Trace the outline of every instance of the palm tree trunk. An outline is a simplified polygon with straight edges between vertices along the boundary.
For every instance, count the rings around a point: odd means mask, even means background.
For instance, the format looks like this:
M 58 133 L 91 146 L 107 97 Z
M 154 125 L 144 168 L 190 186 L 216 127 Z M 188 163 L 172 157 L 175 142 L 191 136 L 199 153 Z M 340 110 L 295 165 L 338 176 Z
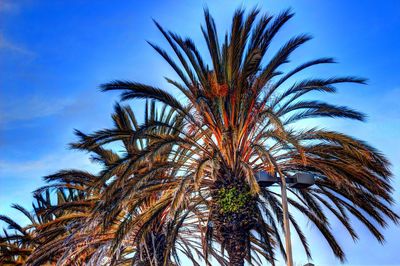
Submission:
M 250 190 L 248 186 L 245 182 L 236 180 L 232 181 L 228 183 L 215 182 L 212 194 L 213 196 L 213 203 L 211 207 L 211 219 L 213 222 L 215 236 L 220 240 L 221 244 L 228 254 L 230 266 L 243 266 L 248 253 L 248 246 L 250 234 L 250 230 L 254 228 L 255 224 L 254 216 L 256 205 L 256 201 L 254 197 L 250 196 Z
M 244 264 L 244 260 L 247 254 L 247 250 L 246 245 L 248 238 L 248 232 L 245 231 L 247 230 L 240 230 L 240 229 L 235 231 L 228 233 L 230 234 L 226 236 L 226 242 L 227 242 L 225 247 L 227 251 L 229 258 L 229 265 L 232 266 L 243 266 Z

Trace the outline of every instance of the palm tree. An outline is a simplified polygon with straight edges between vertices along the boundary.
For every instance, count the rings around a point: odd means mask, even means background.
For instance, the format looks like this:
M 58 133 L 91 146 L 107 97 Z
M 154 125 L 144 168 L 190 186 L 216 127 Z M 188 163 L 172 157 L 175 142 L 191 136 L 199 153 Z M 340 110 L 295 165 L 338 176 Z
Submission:
M 48 261 L 65 265 L 89 262 L 97 254 L 96 252 L 106 243 L 111 241 L 115 235 L 110 231 L 104 232 L 99 230 L 99 228 L 93 228 L 89 235 L 79 234 L 82 227 L 86 226 L 86 222 L 91 216 L 91 212 L 99 198 L 99 194 L 101 190 L 94 187 L 94 183 L 98 181 L 98 177 L 85 171 L 75 170 L 62 170 L 52 175 L 46 176 L 45 180 L 50 184 L 35 191 L 35 197 L 40 197 L 44 191 L 50 194 L 50 198 L 54 196 L 53 191 L 57 197 L 57 203 L 54 205 L 43 205 L 40 210 L 40 214 L 50 219 L 48 222 L 36 227 L 34 240 L 41 242 L 32 252 L 32 253 L 27 259 L 27 265 L 42 265 Z M 66 255 L 71 249 L 75 252 L 68 257 Z
M 123 150 L 120 150 L 121 158 L 117 154 L 112 158 L 118 158 L 103 171 L 103 182 L 109 183 L 106 189 L 102 194 L 101 205 L 97 206 L 95 215 L 100 215 L 105 224 L 115 224 L 115 218 L 121 223 L 115 241 L 115 246 L 119 247 L 129 245 L 125 239 L 135 235 L 140 241 L 133 246 L 138 247 L 134 257 L 139 265 L 153 263 L 157 265 L 163 265 L 162 259 L 168 258 L 171 250 L 176 264 L 179 261 L 175 247 L 179 245 L 179 253 L 186 255 L 196 266 L 197 263 L 193 256 L 193 252 L 201 258 L 203 256 L 196 241 L 197 234 L 205 234 L 210 203 L 207 189 L 201 194 L 192 193 L 186 199 L 181 209 L 177 208 L 183 199 L 184 187 L 188 191 L 192 191 L 190 180 L 186 176 L 194 173 L 188 171 L 183 178 L 179 172 L 183 169 L 196 163 L 189 149 L 182 147 L 176 149 L 172 146 L 162 145 L 155 139 L 162 140 L 171 139 L 181 131 L 181 121 L 174 110 L 166 110 L 166 106 L 162 106 L 158 112 L 153 100 L 150 106 L 146 106 L 144 123 L 139 126 L 131 109 L 117 105 L 113 117 L 115 128 L 101 130 L 89 135 L 77 132 L 82 140 L 72 146 L 76 148 L 86 150 L 96 150 L 104 146 L 112 146 L 116 143 L 123 143 Z M 225 259 L 216 249 L 209 249 L 210 255 L 222 265 L 226 264 Z M 264 257 L 273 262 L 273 254 L 263 253 Z M 201 187 L 207 188 L 211 183 L 204 179 Z M 261 242 L 254 241 L 256 246 L 264 246 Z M 127 206 L 134 206 L 130 209 L 126 215 Z M 269 237 L 269 244 L 274 243 L 273 239 Z M 265 225 L 266 231 L 273 231 Z M 194 221 L 202 221 L 198 226 Z M 207 249 L 207 245 L 203 242 L 203 247 Z M 175 193 L 177 187 L 182 189 Z M 132 217 L 132 212 L 138 215 Z M 215 241 L 220 242 L 217 237 Z
M 259 15 L 259 10 L 253 9 L 247 16 L 243 10 L 237 10 L 233 17 L 230 33 L 219 39 L 215 23 L 208 10 L 205 10 L 205 26 L 201 28 L 207 45 L 209 58 L 203 58 L 191 39 L 185 38 L 164 29 L 156 22 L 157 26 L 173 50 L 176 59 L 157 45 L 149 43 L 175 71 L 181 80 L 165 79 L 168 83 L 178 89 L 186 99 L 184 103 L 165 90 L 136 82 L 116 81 L 103 85 L 104 90 L 122 90 L 121 100 L 142 98 L 159 101 L 175 110 L 183 122 L 182 129 L 169 125 L 177 134 L 167 136 L 145 128 L 130 138 L 133 143 L 145 137 L 151 140 L 151 147 L 142 153 L 142 157 L 156 156 L 162 150 L 174 151 L 178 147 L 190 151 L 185 162 L 176 166 L 175 173 L 180 173 L 182 185 L 176 187 L 174 194 L 179 196 L 175 206 L 183 206 L 194 193 L 201 194 L 208 203 L 209 215 L 202 238 L 212 241 L 216 240 L 228 253 L 230 265 L 242 265 L 255 254 L 271 257 L 275 248 L 272 242 L 275 238 L 278 247 L 285 253 L 279 233 L 285 219 L 279 199 L 286 196 L 286 192 L 280 193 L 268 188 L 260 188 L 254 174 L 261 170 L 279 176 L 284 183 L 286 178 L 296 173 L 308 172 L 316 176 L 316 185 L 312 188 L 299 189 L 290 188 L 288 198 L 290 207 L 298 210 L 313 222 L 329 244 L 336 256 L 343 261 L 346 256 L 330 230 L 325 211 L 333 213 L 346 228 L 350 235 L 356 240 L 357 236 L 350 224 L 348 212 L 363 223 L 380 242 L 384 240 L 378 226 L 386 226 L 386 219 L 397 222 L 399 217 L 389 208 L 392 203 L 389 163 L 382 154 L 362 141 L 338 132 L 315 128 L 304 130 L 297 126 L 299 121 L 309 118 L 332 117 L 363 121 L 364 115 L 349 108 L 304 98 L 315 92 L 335 93 L 335 85 L 343 83 L 364 84 L 364 79 L 352 76 L 308 79 L 294 81 L 295 75 L 313 66 L 334 63 L 333 58 L 322 58 L 309 61 L 284 72 L 281 67 L 296 49 L 311 39 L 309 35 L 302 34 L 289 40 L 276 52 L 271 51 L 270 44 L 281 28 L 294 14 L 288 9 L 277 16 Z M 300 238 L 307 255 L 311 257 L 305 236 L 293 216 L 289 214 L 286 220 L 290 221 Z M 211 246 L 203 245 L 206 258 Z
M 57 263 L 63 265 L 74 265 L 81 262 L 90 265 L 154 265 L 173 264 L 169 257 L 171 250 L 178 263 L 177 252 L 184 254 L 198 266 L 193 254 L 197 254 L 201 258 L 199 242 L 194 241 L 196 226 L 191 220 L 199 218 L 203 212 L 198 204 L 195 209 L 190 207 L 176 214 L 173 221 L 166 223 L 166 212 L 176 198 L 164 188 L 178 184 L 162 171 L 167 169 L 163 164 L 162 153 L 136 168 L 130 165 L 125 170 L 120 162 L 126 159 L 117 153 L 102 146 L 114 142 L 107 139 L 101 146 L 89 136 L 77 131 L 82 143 L 72 146 L 94 153 L 93 160 L 102 164 L 107 169 L 98 176 L 79 170 L 63 170 L 44 178 L 50 184 L 38 189 L 35 193 L 37 208 L 34 204 L 35 215 L 31 215 L 28 211 L 16 205 L 32 222 L 26 227 L 21 227 L 8 217 L 2 216 L 0 218 L 9 224 L 10 228 L 20 232 L 11 234 L 6 233 L 1 245 L 1 263 L 10 263 L 36 265 L 43 265 L 47 263 Z M 141 149 L 152 144 L 145 140 L 135 143 L 128 140 L 140 128 L 130 107 L 121 107 L 117 103 L 113 117 L 115 129 L 101 131 L 103 135 L 117 132 L 122 138 L 116 138 L 115 133 L 110 137 L 115 141 L 122 141 L 127 158 L 136 158 Z M 172 111 L 166 112 L 165 108 L 158 114 L 153 103 L 146 110 L 144 126 L 149 126 L 154 120 L 163 123 L 179 123 L 174 117 Z M 150 177 L 140 173 L 148 167 L 149 162 L 158 166 L 159 171 Z M 156 129 L 158 133 L 172 134 L 170 130 L 160 127 Z M 51 191 L 55 191 L 57 202 L 54 206 L 51 202 Z M 138 225 L 126 231 L 126 224 L 133 221 Z M 216 252 L 215 256 L 223 266 L 224 261 Z M 160 185 L 164 186 L 163 195 L 159 189 Z M 153 211 L 159 205 L 159 211 Z M 166 238 L 166 232 L 172 240 Z M 179 247 L 174 246 L 177 242 Z
M 164 107 L 157 111 L 155 103 L 151 102 L 149 106 L 146 102 L 144 121 L 143 125 L 139 125 L 131 107 L 123 107 L 117 104 L 113 116 L 114 128 L 102 130 L 89 135 L 76 131 L 81 140 L 71 147 L 97 153 L 101 150 L 108 152 L 110 160 L 105 159 L 97 155 L 94 159 L 102 163 L 105 168 L 100 175 L 99 184 L 107 184 L 93 212 L 89 228 L 100 225 L 105 228 L 114 227 L 115 237 L 112 241 L 109 256 L 117 259 L 121 250 L 133 248 L 134 252 L 132 259 L 132 265 L 166 265 L 180 264 L 177 255 L 178 250 L 185 255 L 197 265 L 193 252 L 202 257 L 201 248 L 195 240 L 197 226 L 193 223 L 194 211 L 198 212 L 196 218 L 204 212 L 198 203 L 192 210 L 189 204 L 174 213 L 174 220 L 169 216 L 169 212 L 177 198 L 175 194 L 175 187 L 180 186 L 181 181 L 176 166 L 181 164 L 189 150 L 185 149 L 173 150 L 169 148 L 155 147 L 149 135 L 155 135 L 167 138 L 176 135 L 183 122 L 175 114 L 175 110 Z M 144 128 L 148 131 L 139 141 L 132 141 Z M 152 157 L 144 156 L 148 150 L 155 151 Z M 122 149 L 119 145 L 117 151 L 115 147 L 115 143 L 122 143 Z M 106 150 L 105 146 L 114 147 L 115 152 L 111 149 Z M 203 200 L 191 198 L 195 203 Z M 170 259 L 171 251 L 174 258 L 175 262 Z M 223 261 L 217 254 L 213 255 Z
M 68 229 L 67 225 L 71 225 L 78 222 L 83 217 L 80 214 L 86 206 L 81 204 L 84 194 L 70 186 L 67 188 L 58 188 L 53 195 L 49 188 L 44 188 L 34 195 L 34 202 L 32 205 L 34 210 L 32 213 L 20 205 L 15 204 L 12 206 L 27 217 L 29 222 L 26 226 L 22 226 L 9 217 L 1 215 L 0 220 L 4 221 L 8 226 L 8 231 L 4 230 L 4 235 L 0 240 L 0 259 L 1 265 L 25 265 L 30 263 L 30 258 L 45 248 L 48 243 L 68 236 L 72 228 Z M 50 255 L 41 258 L 39 264 L 34 263 L 31 265 L 53 265 L 57 260 L 60 254 L 59 250 Z
M 32 231 L 30 227 L 25 227 L 19 224 L 11 218 L 4 215 L 0 215 L 0 220 L 7 224 L 7 230 L 3 229 L 3 234 L 0 239 L 0 265 L 24 265 L 26 258 L 30 255 L 32 251 L 38 244 L 33 241 Z M 28 218 L 32 224 L 37 223 L 37 216 L 33 216 L 31 213 L 21 206 L 16 204 L 12 207 L 18 210 Z

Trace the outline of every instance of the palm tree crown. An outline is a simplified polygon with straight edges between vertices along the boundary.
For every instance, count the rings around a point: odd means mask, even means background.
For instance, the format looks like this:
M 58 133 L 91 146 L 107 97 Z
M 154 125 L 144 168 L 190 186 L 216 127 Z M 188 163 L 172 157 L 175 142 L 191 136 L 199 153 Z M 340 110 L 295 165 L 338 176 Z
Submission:
M 122 90 L 121 99 L 126 100 L 141 98 L 156 100 L 174 109 L 186 123 L 179 135 L 168 139 L 155 135 L 151 136 L 159 147 L 184 147 L 191 150 L 191 157 L 181 169 L 187 173 L 186 177 L 196 189 L 202 184 L 208 183 L 209 217 L 213 228 L 207 227 L 227 251 L 232 265 L 242 265 L 244 258 L 251 259 L 251 253 L 261 250 L 254 247 L 257 240 L 262 245 L 266 259 L 272 259 L 271 232 L 280 244 L 278 225 L 282 223 L 282 207 L 278 200 L 281 195 L 268 188 L 260 188 L 255 177 L 256 172 L 264 170 L 284 178 L 300 172 L 312 173 L 317 179 L 315 187 L 307 189 L 290 189 L 289 204 L 309 218 L 323 235 L 338 258 L 344 260 L 344 253 L 331 231 L 325 212 L 330 211 L 340 220 L 354 239 L 358 237 L 349 222 L 348 212 L 364 223 L 378 240 L 382 241 L 383 237 L 376 225 L 386 226 L 385 217 L 397 222 L 399 217 L 387 206 L 392 204 L 389 164 L 386 158 L 374 148 L 359 140 L 341 133 L 318 128 L 296 130 L 296 124 L 305 118 L 338 117 L 363 121 L 364 115 L 347 107 L 333 105 L 325 102 L 304 99 L 312 92 L 318 91 L 332 93 L 336 92 L 335 85 L 342 83 L 365 84 L 365 79 L 350 76 L 306 79 L 293 82 L 296 74 L 313 66 L 334 63 L 332 58 L 314 59 L 283 73 L 281 66 L 289 62 L 290 55 L 299 47 L 311 39 L 309 35 L 302 34 L 289 40 L 276 52 L 270 51 L 270 44 L 280 29 L 294 14 L 288 9 L 277 16 L 259 15 L 259 10 L 255 9 L 245 15 L 244 10 L 239 10 L 234 14 L 230 33 L 219 39 L 215 23 L 209 12 L 205 9 L 205 25 L 202 30 L 207 46 L 211 65 L 207 64 L 191 39 L 182 37 L 163 28 L 156 22 L 157 26 L 174 52 L 172 56 L 155 44 L 149 43 L 174 69 L 180 80 L 165 79 L 186 97 L 187 101 L 183 103 L 165 90 L 136 82 L 116 81 L 103 85 L 104 90 Z M 305 237 L 294 218 L 290 216 L 291 222 L 301 239 L 306 252 L 310 255 Z M 232 209 L 224 203 L 227 197 L 240 198 L 242 203 L 235 201 L 237 208 Z M 188 187 L 178 187 L 186 192 Z

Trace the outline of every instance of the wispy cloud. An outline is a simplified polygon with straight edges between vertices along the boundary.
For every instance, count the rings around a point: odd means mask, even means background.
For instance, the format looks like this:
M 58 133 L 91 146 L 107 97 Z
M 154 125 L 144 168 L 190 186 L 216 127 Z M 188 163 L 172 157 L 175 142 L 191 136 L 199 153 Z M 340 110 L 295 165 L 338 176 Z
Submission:
M 12 217 L 22 224 L 26 224 L 28 222 L 25 217 L 21 213 L 10 207 L 11 204 L 16 202 L 29 208 L 30 203 L 32 199 L 32 191 L 46 184 L 40 179 L 47 175 L 52 174 L 62 169 L 77 169 L 89 171 L 95 173 L 99 170 L 99 166 L 91 162 L 87 154 L 80 153 L 69 151 L 61 151 L 48 154 L 35 160 L 22 160 L 18 161 L 0 160 L 0 213 L 8 215 Z M 0 222 L 0 228 L 4 226 L 4 223 Z
M 12 12 L 18 10 L 18 6 L 19 7 L 16 2 L 17 1 L 1 0 L 0 1 L 0 13 L 4 12 L 4 13 L 8 12 Z
M 6 38 L 5 38 L 4 34 L 0 32 L 0 50 L 5 50 L 5 51 L 17 53 L 30 56 L 34 56 L 35 54 L 35 53 L 19 45 L 18 45 L 11 41 Z
M 67 107 L 74 103 L 71 99 L 50 99 L 34 95 L 36 96 L 29 97 L 25 97 L 17 99 L 2 99 L 0 102 L 0 124 L 6 124 L 10 122 L 19 121 L 25 121 L 37 118 L 49 116 L 54 115 L 63 111 Z
M 35 160 L 20 161 L 16 162 L 14 161 L 0 160 L 0 177 L 7 178 L 10 176 L 22 178 L 36 178 L 53 173 L 62 169 L 78 169 L 96 172 L 99 168 L 99 166 L 90 161 L 89 156 L 86 154 L 69 151 L 64 151 L 44 156 Z

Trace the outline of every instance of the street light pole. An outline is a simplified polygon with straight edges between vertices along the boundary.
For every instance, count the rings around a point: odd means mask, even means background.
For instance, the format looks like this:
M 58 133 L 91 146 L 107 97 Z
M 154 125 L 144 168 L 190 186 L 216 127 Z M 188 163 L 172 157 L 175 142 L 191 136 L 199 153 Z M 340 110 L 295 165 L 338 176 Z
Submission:
M 278 167 L 275 168 L 278 168 L 277 172 L 279 175 L 279 179 L 275 174 L 274 176 L 269 173 L 265 171 L 260 171 L 256 173 L 256 178 L 260 186 L 264 188 L 271 186 L 275 183 L 280 183 L 281 189 L 283 216 L 284 229 L 286 249 L 286 256 L 287 266 L 293 266 L 293 261 L 291 240 L 290 227 L 290 222 L 289 218 L 287 194 L 287 183 L 291 184 L 291 187 L 300 189 L 307 188 L 311 186 L 315 183 L 315 178 L 312 174 L 308 173 L 297 173 L 292 176 L 286 177 L 279 169 Z
M 281 185 L 282 205 L 283 210 L 283 214 L 284 232 L 285 236 L 286 254 L 287 266 L 293 266 L 292 247 L 291 242 L 290 225 L 288 211 L 287 192 L 287 188 L 286 179 L 280 172 Z

